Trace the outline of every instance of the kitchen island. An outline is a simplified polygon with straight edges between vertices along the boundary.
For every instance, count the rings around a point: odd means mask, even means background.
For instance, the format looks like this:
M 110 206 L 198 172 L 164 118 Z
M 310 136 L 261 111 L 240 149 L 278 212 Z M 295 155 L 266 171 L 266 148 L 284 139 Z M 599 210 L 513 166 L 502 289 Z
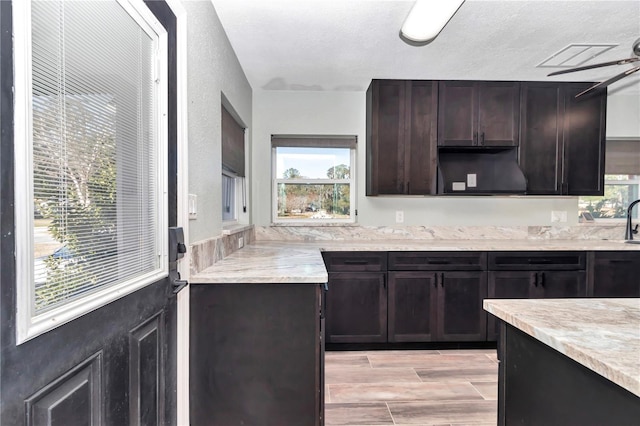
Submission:
M 565 299 L 543 300 L 484 300 L 484 308 L 502 321 L 500 339 L 498 343 L 499 370 L 498 425 L 547 425 L 637 425 L 640 418 L 640 299 Z

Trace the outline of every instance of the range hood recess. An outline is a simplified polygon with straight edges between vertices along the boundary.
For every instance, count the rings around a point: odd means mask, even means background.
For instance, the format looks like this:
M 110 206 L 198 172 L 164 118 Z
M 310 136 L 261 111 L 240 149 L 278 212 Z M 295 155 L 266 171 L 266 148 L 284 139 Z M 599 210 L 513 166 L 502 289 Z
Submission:
M 438 153 L 438 194 L 464 195 L 526 194 L 526 179 L 517 162 L 517 147 L 499 148 L 458 148 L 439 148 Z

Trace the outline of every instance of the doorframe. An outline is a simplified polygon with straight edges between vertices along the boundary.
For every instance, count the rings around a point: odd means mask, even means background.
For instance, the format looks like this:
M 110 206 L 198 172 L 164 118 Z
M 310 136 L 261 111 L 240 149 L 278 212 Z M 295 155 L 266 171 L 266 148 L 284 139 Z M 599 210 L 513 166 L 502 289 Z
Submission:
M 188 182 L 188 119 L 187 76 L 187 12 L 179 0 L 165 0 L 176 18 L 176 42 L 177 46 L 176 59 L 177 74 L 176 78 L 177 116 L 177 226 L 182 227 L 184 231 L 185 246 L 189 247 Z M 189 425 L 189 311 L 189 288 L 177 294 L 177 340 L 176 344 L 177 352 L 176 356 L 177 362 L 177 425 Z M 182 279 L 189 280 L 190 276 L 190 253 L 188 249 L 183 258 L 178 263 L 178 270 Z

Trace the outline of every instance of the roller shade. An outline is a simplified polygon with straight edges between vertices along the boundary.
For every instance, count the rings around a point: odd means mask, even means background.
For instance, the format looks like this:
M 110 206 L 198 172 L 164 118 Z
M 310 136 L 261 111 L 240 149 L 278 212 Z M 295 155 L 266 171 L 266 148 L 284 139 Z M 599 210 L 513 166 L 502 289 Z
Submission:
M 338 135 L 310 135 L 272 135 L 271 139 L 272 147 L 306 147 L 313 148 L 317 147 L 326 148 L 344 148 L 355 149 L 357 144 L 357 136 L 353 135 L 346 136 Z
M 608 174 L 640 175 L 640 139 L 638 140 L 607 140 L 606 147 L 605 173 Z
M 228 171 L 232 172 L 241 177 L 245 177 L 245 158 L 244 129 L 223 106 L 222 109 L 222 122 L 221 126 L 222 140 L 222 167 Z

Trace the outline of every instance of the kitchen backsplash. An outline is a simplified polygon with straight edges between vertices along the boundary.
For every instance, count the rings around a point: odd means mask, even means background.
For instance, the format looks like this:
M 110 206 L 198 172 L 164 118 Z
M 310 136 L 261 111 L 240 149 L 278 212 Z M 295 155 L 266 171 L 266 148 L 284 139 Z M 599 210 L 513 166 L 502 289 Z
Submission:
M 203 270 L 232 253 L 238 250 L 240 245 L 240 238 L 242 238 L 243 246 L 255 242 L 255 234 L 253 225 L 242 227 L 232 231 L 224 231 L 223 234 L 217 237 L 197 242 L 190 245 L 191 256 L 190 257 L 190 273 L 194 274 Z
M 239 240 L 243 237 L 243 245 L 251 244 L 255 241 L 312 241 L 345 240 L 375 241 L 386 240 L 507 240 L 511 239 L 518 240 L 574 240 L 578 239 L 601 240 L 623 240 L 625 224 L 605 225 L 584 225 L 561 227 L 551 226 L 438 226 L 434 227 L 424 226 L 357 226 L 246 226 L 231 231 L 227 231 L 218 237 L 190 244 L 190 274 L 196 274 L 239 249 Z
M 274 226 L 270 227 L 260 226 L 255 227 L 255 241 L 311 241 L 334 240 L 382 240 L 386 239 L 395 240 L 450 240 L 463 239 L 467 240 L 490 239 L 496 240 L 515 239 L 530 239 L 537 240 L 554 239 L 565 240 L 569 239 L 622 240 L 624 236 L 624 224 L 608 225 L 584 225 L 560 227 L 552 226 L 440 226 L 433 227 L 423 226 L 307 226 Z

